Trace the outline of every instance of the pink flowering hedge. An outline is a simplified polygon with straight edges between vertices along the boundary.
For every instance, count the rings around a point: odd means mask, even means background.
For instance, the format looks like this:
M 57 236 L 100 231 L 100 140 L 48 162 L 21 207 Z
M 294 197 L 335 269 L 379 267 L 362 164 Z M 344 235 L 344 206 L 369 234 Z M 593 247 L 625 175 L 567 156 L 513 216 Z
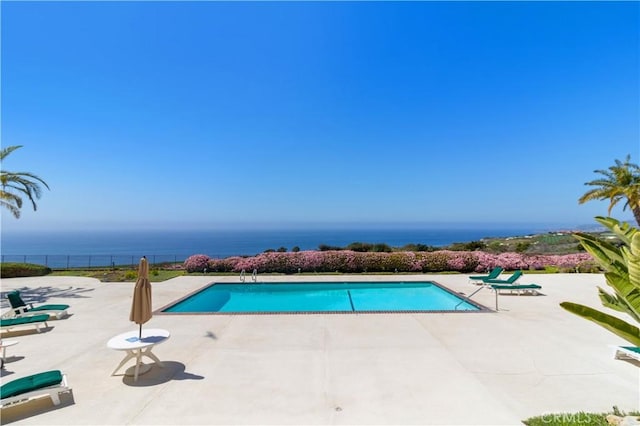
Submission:
M 553 268 L 561 272 L 592 272 L 597 270 L 596 264 L 588 253 L 561 255 L 531 255 L 515 253 L 492 254 L 478 251 L 468 252 L 461 251 L 407 252 L 380 253 L 376 252 L 358 252 L 342 250 L 332 251 L 271 252 L 249 257 L 230 257 L 222 259 L 212 259 L 202 254 L 190 256 L 183 265 L 188 272 L 203 272 L 205 268 L 210 272 L 240 272 L 244 270 L 250 272 L 255 269 L 259 273 L 335 272 L 350 273 L 375 272 L 439 272 L 452 271 L 464 273 L 477 272 L 484 272 L 498 266 L 508 270 L 542 270 L 546 268 Z
M 194 271 L 202 272 L 208 267 L 208 263 L 210 259 L 208 255 L 201 254 L 191 256 L 185 260 L 184 265 L 185 269 L 189 272 L 196 272 Z

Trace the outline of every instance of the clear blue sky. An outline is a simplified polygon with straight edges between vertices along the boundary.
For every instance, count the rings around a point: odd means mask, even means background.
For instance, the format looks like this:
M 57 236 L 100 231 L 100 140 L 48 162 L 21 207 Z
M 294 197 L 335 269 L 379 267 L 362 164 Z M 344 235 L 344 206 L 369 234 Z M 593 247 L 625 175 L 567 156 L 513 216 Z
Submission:
M 595 169 L 605 169 L 628 154 L 640 163 L 640 4 L 636 2 L 384 2 L 240 2 L 5 2 L 1 3 L 2 43 L 2 146 L 25 145 L 6 159 L 3 169 L 36 173 L 49 184 L 34 213 L 27 205 L 19 221 L 2 211 L 4 230 L 130 227 L 134 226 L 203 228 L 353 224 L 544 224 L 573 225 L 594 223 L 594 215 L 607 215 L 607 202 L 577 203 Z M 622 219 L 633 217 L 619 208 L 612 215 Z

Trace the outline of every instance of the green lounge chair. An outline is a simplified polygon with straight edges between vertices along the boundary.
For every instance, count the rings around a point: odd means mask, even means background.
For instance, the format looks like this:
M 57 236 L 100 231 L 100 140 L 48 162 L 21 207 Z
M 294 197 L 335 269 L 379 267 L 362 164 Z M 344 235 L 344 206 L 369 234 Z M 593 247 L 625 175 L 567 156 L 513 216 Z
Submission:
M 70 305 L 62 304 L 50 304 L 34 307 L 32 303 L 26 304 L 21 297 L 19 291 L 15 290 L 6 294 L 12 308 L 9 314 L 15 317 L 35 315 L 45 314 L 46 313 L 51 315 L 58 319 L 67 316 L 67 310 Z
M 490 286 L 495 292 L 495 297 L 496 311 L 499 311 L 498 304 L 498 296 L 501 290 L 507 290 L 511 292 L 511 293 L 515 292 L 519 295 L 523 293 L 536 294 L 536 295 L 540 294 L 538 290 L 542 288 L 539 284 L 512 284 L 498 283 L 496 284 L 485 284 L 486 286 Z M 508 279 L 514 282 L 522 275 L 522 271 L 518 271 Z M 520 272 L 520 274 L 516 273 Z
M 469 278 L 470 282 L 474 283 L 475 284 L 482 284 L 484 280 L 489 279 L 497 279 L 499 275 L 503 272 L 503 268 L 499 267 L 495 267 L 488 275 L 476 276 L 470 276 Z
M 8 331 L 16 327 L 26 325 L 35 325 L 38 332 L 41 332 L 40 327 L 44 324 L 45 327 L 48 327 L 47 322 L 49 319 L 49 314 L 43 314 L 39 315 L 12 318 L 0 319 L 0 329 Z
M 497 292 L 501 290 L 507 290 L 511 292 L 517 292 L 518 294 L 525 293 L 534 293 L 539 294 L 538 290 L 542 288 L 540 285 L 536 284 L 490 284 L 493 290 Z
M 516 270 L 510 277 L 506 279 L 486 279 L 482 280 L 484 285 L 491 285 L 495 284 L 500 285 L 513 285 L 523 274 L 522 270 Z
M 615 351 L 614 358 L 620 360 L 634 360 L 640 362 L 640 347 L 632 346 L 614 346 Z
M 44 396 L 50 396 L 54 405 L 60 405 L 60 399 L 59 394 L 62 392 L 70 392 L 71 390 L 67 384 L 66 375 L 63 375 L 59 369 L 36 374 L 11 381 L 0 386 L 1 407 L 3 408 L 10 405 L 27 401 Z

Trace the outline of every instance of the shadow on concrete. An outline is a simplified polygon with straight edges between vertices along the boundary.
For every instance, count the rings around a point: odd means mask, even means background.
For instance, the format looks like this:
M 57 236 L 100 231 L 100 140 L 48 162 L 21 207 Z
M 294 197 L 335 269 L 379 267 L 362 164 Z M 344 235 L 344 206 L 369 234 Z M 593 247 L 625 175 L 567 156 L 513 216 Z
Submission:
M 25 357 L 23 356 L 18 356 L 14 355 L 12 356 L 8 356 L 5 358 L 4 359 L 4 365 L 25 359 Z
M 10 376 L 16 373 L 5 368 L 1 368 L 3 369 L 0 369 L 0 377 Z
M 54 405 L 50 397 L 46 396 L 2 408 L 2 425 L 7 424 L 48 412 L 60 409 L 75 404 L 74 396 L 72 391 L 60 393 L 60 405 Z
M 68 298 L 72 299 L 76 298 L 88 298 L 89 296 L 84 294 L 88 292 L 94 291 L 94 289 L 77 287 L 62 288 L 47 286 L 45 287 L 39 287 L 35 288 L 27 287 L 18 288 L 21 297 L 26 304 L 33 303 L 34 305 L 45 303 L 53 297 L 58 298 Z M 7 298 L 6 297 L 8 293 L 15 290 L 8 291 L 0 291 L 0 308 L 9 308 L 10 306 Z
M 627 357 L 625 358 L 617 358 L 618 361 L 621 361 L 626 362 L 633 365 L 637 367 L 640 367 L 640 360 L 638 360 L 631 358 Z
M 133 376 L 123 375 L 123 383 L 130 386 L 137 387 L 143 387 L 152 386 L 165 383 L 171 380 L 201 380 L 205 377 L 191 373 L 185 372 L 185 365 L 179 362 L 173 361 L 162 361 L 164 367 L 161 367 L 155 364 L 151 364 L 151 369 L 147 372 L 138 376 L 138 380 L 134 382 Z
M 513 292 L 518 290 L 516 290 L 512 291 L 507 289 L 503 294 L 503 292 L 499 293 L 499 297 L 506 296 L 527 297 L 531 297 L 546 296 L 546 294 L 538 292 L 538 293 L 525 292 L 521 293 Z

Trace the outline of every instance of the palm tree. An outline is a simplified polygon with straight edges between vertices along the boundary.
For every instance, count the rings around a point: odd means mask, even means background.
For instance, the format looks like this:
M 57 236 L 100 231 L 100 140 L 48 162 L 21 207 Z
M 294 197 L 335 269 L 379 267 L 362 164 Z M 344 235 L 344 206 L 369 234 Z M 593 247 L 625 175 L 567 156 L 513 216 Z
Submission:
M 605 271 L 606 282 L 614 291 L 613 295 L 599 287 L 598 291 L 603 306 L 629 315 L 636 323 L 640 325 L 640 231 L 626 223 L 621 223 L 613 218 L 596 217 L 597 222 L 609 228 L 622 242 L 624 246 L 620 247 L 590 234 L 579 233 L 575 234 L 581 244 L 593 257 Z M 568 311 L 593 322 L 603 327 L 636 346 L 640 346 L 640 328 L 617 317 L 584 305 L 570 302 L 563 302 L 559 305 Z
M 595 188 L 585 193 L 579 200 L 580 204 L 593 200 L 610 200 L 608 211 L 609 216 L 614 206 L 623 199 L 627 199 L 623 209 L 624 211 L 628 206 L 633 213 L 636 222 L 640 225 L 640 167 L 636 164 L 630 163 L 630 155 L 627 155 L 625 162 L 615 159 L 615 165 L 608 168 L 608 170 L 595 170 L 594 172 L 602 175 L 605 177 L 585 183 L 585 185 L 594 186 Z
M 0 182 L 1 186 L 0 193 L 0 205 L 6 208 L 12 213 L 14 217 L 19 218 L 23 202 L 22 197 L 26 196 L 32 204 L 34 211 L 38 209 L 35 200 L 40 198 L 42 193 L 41 185 L 48 189 L 49 187 L 44 180 L 34 174 L 25 172 L 9 172 L 4 170 L 0 170 Z M 23 146 L 10 146 L 0 150 L 0 165 L 10 153 Z

